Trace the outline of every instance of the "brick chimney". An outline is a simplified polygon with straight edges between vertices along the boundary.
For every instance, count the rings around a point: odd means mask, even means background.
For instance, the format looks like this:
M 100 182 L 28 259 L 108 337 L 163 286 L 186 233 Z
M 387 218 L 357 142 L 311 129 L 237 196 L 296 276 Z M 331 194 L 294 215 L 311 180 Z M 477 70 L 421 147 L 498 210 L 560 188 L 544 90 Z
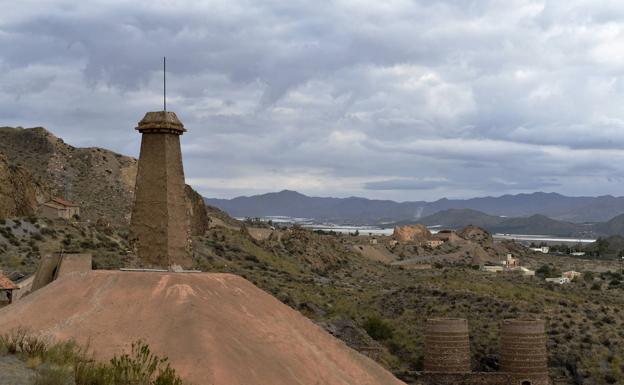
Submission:
M 180 143 L 180 136 L 186 131 L 175 113 L 166 111 L 148 112 L 136 128 L 142 135 L 141 147 L 135 189 L 135 196 L 129 235 L 129 242 L 138 258 L 138 267 L 170 269 L 175 266 L 191 268 L 193 263 L 191 250 L 190 221 L 185 202 L 185 185 Z

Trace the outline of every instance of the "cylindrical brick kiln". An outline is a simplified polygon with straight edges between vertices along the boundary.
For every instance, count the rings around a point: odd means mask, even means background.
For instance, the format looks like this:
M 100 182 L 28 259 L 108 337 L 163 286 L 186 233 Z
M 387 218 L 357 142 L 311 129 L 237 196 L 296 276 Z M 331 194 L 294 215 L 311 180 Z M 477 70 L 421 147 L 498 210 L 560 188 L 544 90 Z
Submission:
M 425 372 L 436 373 L 468 373 L 471 371 L 470 364 L 470 348 L 468 326 L 467 320 L 463 319 L 441 318 L 427 320 L 425 343 L 425 353 L 424 368 Z
M 514 385 L 547 385 L 550 383 L 548 373 L 545 328 L 543 320 L 513 320 L 511 319 L 502 321 L 501 330 L 501 351 L 500 370 L 511 375 L 514 381 Z

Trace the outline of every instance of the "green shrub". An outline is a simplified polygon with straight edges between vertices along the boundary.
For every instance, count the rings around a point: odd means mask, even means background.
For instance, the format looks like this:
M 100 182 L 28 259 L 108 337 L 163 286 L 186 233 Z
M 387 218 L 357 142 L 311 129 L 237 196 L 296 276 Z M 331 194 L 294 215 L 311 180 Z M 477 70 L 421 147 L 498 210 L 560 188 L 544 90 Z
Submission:
M 551 265 L 547 265 L 545 264 L 536 270 L 536 275 L 543 278 L 554 278 L 559 277 L 561 276 L 561 272 L 555 267 Z
M 110 364 L 115 384 L 160 385 L 181 385 L 182 383 L 170 366 L 167 358 L 161 358 L 153 354 L 147 344 L 140 340 L 133 343 L 130 355 L 126 354 L 111 359 Z
M 371 316 L 364 322 L 363 327 L 369 335 L 372 338 L 378 341 L 388 340 L 388 339 L 392 338 L 393 332 L 392 327 L 384 320 L 377 316 Z
M 148 345 L 140 340 L 133 343 L 131 353 L 116 356 L 107 363 L 97 363 L 75 341 L 70 341 L 51 344 L 45 339 L 39 338 L 31 334 L 25 328 L 19 328 L 11 332 L 0 336 L 0 354 L 14 354 L 24 359 L 37 357 L 38 362 L 44 363 L 38 367 L 35 385 L 67 385 L 71 384 L 92 385 L 182 385 L 182 381 L 170 365 L 167 358 L 162 358 L 152 353 Z
M 86 361 L 84 362 L 80 362 L 76 365 L 74 373 L 76 384 L 85 385 L 115 385 L 110 368 L 104 364 L 97 364 L 91 361 Z
M 38 370 L 38 373 L 35 379 L 34 385 L 70 385 L 74 384 L 73 377 L 74 377 L 71 368 L 59 366 L 44 366 Z
M 6 350 L 9 354 L 23 354 L 29 357 L 40 356 L 47 350 L 48 342 L 44 339 L 36 337 L 30 334 L 27 329 L 19 328 L 14 331 L 0 336 L 0 349 Z
M 53 229 L 46 227 L 42 227 L 40 231 L 43 236 L 47 235 L 56 236 L 56 231 Z

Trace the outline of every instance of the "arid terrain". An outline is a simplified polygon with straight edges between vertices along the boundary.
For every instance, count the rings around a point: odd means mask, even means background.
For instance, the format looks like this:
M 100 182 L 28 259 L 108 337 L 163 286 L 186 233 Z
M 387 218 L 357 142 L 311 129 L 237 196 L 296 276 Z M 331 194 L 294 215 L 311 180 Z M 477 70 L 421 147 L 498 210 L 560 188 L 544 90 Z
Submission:
M 352 348 L 372 358 L 407 383 L 416 383 L 423 366 L 424 331 L 425 319 L 433 317 L 459 317 L 468 319 L 471 332 L 472 368 L 476 371 L 496 371 L 499 366 L 499 324 L 504 318 L 537 317 L 547 320 L 550 374 L 562 383 L 595 385 L 624 383 L 624 312 L 624 285 L 618 261 L 543 255 L 511 241 L 497 242 L 486 232 L 476 227 L 468 227 L 434 248 L 418 237 L 400 241 L 388 236 L 356 236 L 316 232 L 299 227 L 277 228 L 261 223 L 244 223 L 211 206 L 204 207 L 200 197 L 189 188 L 189 209 L 195 210 L 193 243 L 195 267 L 205 272 L 235 274 L 248 280 L 343 341 Z M 8 179 L 15 182 L 15 172 L 33 176 L 27 187 L 15 185 L 10 194 L 0 196 L 6 211 L 0 222 L 0 269 L 16 281 L 34 272 L 41 255 L 60 251 L 92 253 L 94 269 L 116 269 L 128 265 L 127 222 L 131 200 L 133 159 L 98 149 L 75 149 L 43 130 L 2 129 Z M 545 282 L 542 276 L 526 277 L 516 273 L 490 273 L 479 270 L 482 265 L 500 263 L 509 254 L 519 258 L 523 267 L 544 272 L 575 270 L 584 274 L 566 286 Z M 33 207 L 47 196 L 60 194 L 64 189 L 84 207 L 84 216 L 70 221 L 38 218 Z M 35 294 L 18 307 L 25 317 L 28 303 L 35 303 Z M 182 362 L 178 351 L 165 352 L 173 362 Z M 71 333 L 58 333 L 62 337 L 71 337 Z M 297 313 L 282 310 L 294 318 Z M 20 323 L 13 318 L 11 325 Z

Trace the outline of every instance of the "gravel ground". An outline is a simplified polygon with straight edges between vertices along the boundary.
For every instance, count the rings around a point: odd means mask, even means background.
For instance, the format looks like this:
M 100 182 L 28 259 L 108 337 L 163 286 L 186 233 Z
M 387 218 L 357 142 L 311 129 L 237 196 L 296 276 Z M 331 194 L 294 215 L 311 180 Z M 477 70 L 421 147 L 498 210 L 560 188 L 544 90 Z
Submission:
M 5 356 L 0 356 L 0 384 L 7 385 L 32 385 L 35 377 L 35 371 L 27 368 L 26 364 L 14 356 L 9 355 Z

